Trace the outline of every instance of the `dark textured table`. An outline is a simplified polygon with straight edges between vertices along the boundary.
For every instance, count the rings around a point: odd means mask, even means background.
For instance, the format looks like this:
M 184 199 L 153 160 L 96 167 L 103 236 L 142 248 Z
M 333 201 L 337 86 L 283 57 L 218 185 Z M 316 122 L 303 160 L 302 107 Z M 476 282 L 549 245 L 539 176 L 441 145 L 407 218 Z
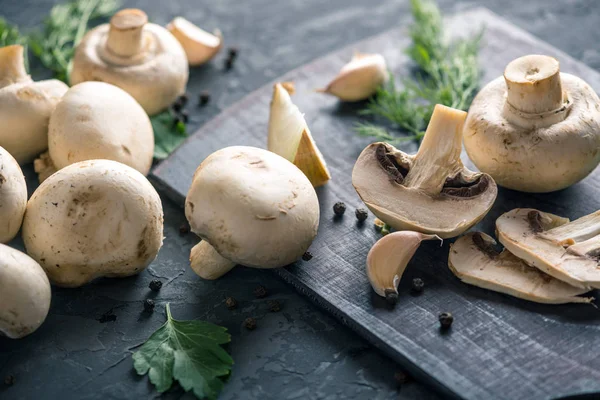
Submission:
M 12 373 L 17 381 L 12 387 L 0 386 L 0 398 L 13 399 L 44 398 L 120 399 L 153 397 L 155 393 L 145 377 L 136 377 L 129 354 L 164 322 L 163 304 L 170 301 L 174 317 L 181 319 L 202 319 L 229 327 L 233 341 L 229 347 L 236 364 L 221 398 L 331 399 L 336 398 L 396 398 L 417 399 L 438 398 L 424 385 L 413 383 L 405 385 L 398 391 L 392 375 L 400 368 L 348 330 L 316 308 L 269 272 L 239 268 L 217 282 L 203 282 L 189 270 L 187 260 L 189 249 L 196 241 L 192 234 L 180 236 L 179 228 L 185 219 L 178 206 L 165 200 L 165 244 L 157 260 L 139 276 L 120 280 L 101 280 L 80 289 L 54 289 L 51 311 L 46 323 L 30 337 L 17 341 L 0 338 L 0 378 Z M 164 23 L 176 15 L 183 15 L 207 29 L 218 27 L 223 31 L 227 44 L 240 47 L 240 56 L 233 71 L 222 72 L 222 55 L 213 63 L 191 71 L 189 90 L 192 95 L 208 88 L 213 96 L 210 105 L 201 109 L 190 107 L 191 131 L 246 94 L 287 71 L 316 57 L 370 35 L 389 29 L 408 12 L 406 1 L 366 2 L 357 0 L 303 1 L 229 0 L 216 3 L 203 0 L 126 2 L 146 10 L 154 22 Z M 503 1 L 486 0 L 473 2 L 440 1 L 444 11 L 451 12 L 475 4 L 484 5 L 518 25 L 596 68 L 600 68 L 600 55 L 594 48 L 600 38 L 600 31 L 596 30 L 600 5 L 593 0 L 581 0 L 556 2 L 511 0 Z M 0 15 L 23 26 L 35 26 L 52 5 L 51 1 L 29 1 L 0 0 Z M 142 301 L 152 296 L 159 305 L 152 316 L 142 313 Z M 260 284 L 268 288 L 271 295 L 265 299 L 254 299 L 253 289 Z M 246 331 L 241 323 L 248 315 L 258 318 L 258 329 Z M 150 292 L 147 286 L 152 278 L 160 278 L 165 285 L 159 293 Z M 271 299 L 281 300 L 282 312 L 270 314 L 266 303 Z M 228 311 L 223 302 L 226 296 L 234 296 L 239 302 L 238 310 Z M 106 312 L 116 316 L 116 320 L 103 323 L 98 321 Z M 182 398 L 181 388 L 168 393 L 165 398 Z

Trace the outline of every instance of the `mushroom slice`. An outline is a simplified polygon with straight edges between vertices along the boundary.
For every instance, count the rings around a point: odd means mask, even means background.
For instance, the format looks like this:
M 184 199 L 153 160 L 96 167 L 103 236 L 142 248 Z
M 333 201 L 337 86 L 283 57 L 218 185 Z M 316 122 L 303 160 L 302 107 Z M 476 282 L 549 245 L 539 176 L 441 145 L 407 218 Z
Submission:
M 577 297 L 589 290 L 572 286 L 560 280 L 554 278 L 527 264 L 522 260 L 506 250 L 499 252 L 495 249 L 496 242 L 493 238 L 482 232 L 471 232 L 458 239 L 450 248 L 448 263 L 450 270 L 462 281 L 469 284 L 534 302 L 550 304 L 577 303 L 589 303 L 593 301 L 593 297 Z
M 590 215 L 570 223 L 564 218 L 551 214 L 532 209 L 515 209 L 500 216 L 496 222 L 496 227 L 498 239 L 509 251 L 529 264 L 556 278 L 574 286 L 585 289 L 600 288 L 600 270 L 597 257 L 596 248 L 590 248 L 599 241 L 594 238 L 585 240 L 590 230 Z M 560 243 L 569 243 L 570 239 L 575 245 L 566 248 Z M 582 238 L 579 243 L 575 238 Z
M 185 90 L 188 78 L 188 61 L 185 51 L 177 39 L 166 29 L 156 24 L 148 23 L 147 15 L 139 9 L 122 9 L 111 18 L 110 24 L 102 24 L 87 32 L 75 50 L 70 80 L 72 86 L 85 81 L 99 81 L 109 83 L 119 87 L 129 93 L 143 108 L 151 116 L 168 108 Z
M 210 60 L 219 52 L 222 47 L 223 39 L 220 30 L 216 29 L 213 34 L 205 31 L 182 17 L 176 17 L 167 25 L 167 29 L 172 33 L 182 46 L 187 56 L 189 65 L 194 66 L 200 65 Z
M 473 172 L 464 167 L 460 159 L 462 127 L 466 116 L 465 112 L 437 104 L 417 155 L 408 155 L 388 144 L 379 142 L 370 145 L 361 153 L 353 169 L 352 182 L 356 190 L 369 209 L 380 219 L 397 230 L 410 230 L 436 234 L 443 238 L 449 238 L 459 235 L 482 219 L 492 206 L 497 194 L 497 187 L 493 179 L 487 174 Z
M 396 304 L 398 295 L 397 287 L 399 282 L 406 267 L 423 240 L 431 240 L 435 239 L 442 240 L 436 235 L 428 235 L 417 232 L 407 231 L 399 231 L 386 235 L 375 243 L 369 252 L 367 258 L 367 274 L 374 291 L 380 296 L 385 297 L 390 304 Z
M 293 104 L 290 96 L 294 91 L 293 83 L 275 83 L 271 105 L 268 132 L 268 150 L 277 154 L 294 163 L 308 178 L 315 187 L 325 184 L 331 177 L 326 165 L 325 161 L 314 140 L 303 116 L 297 106 Z
M 216 151 L 204 160 L 195 172 L 185 203 L 185 213 L 192 231 L 203 239 L 190 253 L 191 268 L 203 279 L 217 279 L 238 264 L 256 268 L 275 268 L 285 266 L 299 259 L 310 246 L 317 233 L 319 222 L 319 204 L 315 190 L 304 174 L 290 162 L 275 153 L 249 146 L 233 146 Z

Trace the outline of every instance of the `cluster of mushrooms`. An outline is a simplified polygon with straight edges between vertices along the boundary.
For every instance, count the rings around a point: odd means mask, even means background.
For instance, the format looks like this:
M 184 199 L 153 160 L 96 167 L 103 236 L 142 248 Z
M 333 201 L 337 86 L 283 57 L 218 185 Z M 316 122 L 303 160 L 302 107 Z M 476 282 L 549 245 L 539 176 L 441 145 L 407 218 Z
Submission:
M 373 143 L 360 154 L 353 171 L 352 182 L 361 199 L 378 218 L 398 231 L 382 238 L 371 249 L 367 258 L 367 274 L 375 292 L 394 304 L 398 296 L 397 285 L 409 261 L 423 240 L 452 238 L 461 235 L 484 217 L 493 205 L 498 190 L 496 185 L 527 192 L 549 192 L 566 188 L 587 176 L 600 163 L 600 100 L 591 87 L 578 77 L 560 72 L 558 60 L 548 56 L 528 55 L 517 59 L 508 64 L 503 75 L 486 85 L 475 98 L 468 113 L 442 106 L 436 106 L 420 148 L 416 155 L 408 155 L 385 143 Z M 469 232 L 451 244 L 448 262 L 449 268 L 463 282 L 539 303 L 590 303 L 594 298 L 579 296 L 600 286 L 600 211 L 573 221 L 534 209 L 513 209 L 496 220 L 496 234 L 504 249 L 500 251 L 495 240 L 484 232 Z M 463 140 L 468 155 L 481 172 L 473 172 L 464 167 L 460 158 Z
M 25 70 L 23 47 L 16 45 L 0 48 L 0 210 L 0 333 L 11 338 L 21 338 L 35 331 L 43 322 L 48 314 L 51 298 L 50 283 L 63 287 L 78 287 L 100 277 L 122 277 L 134 275 L 145 269 L 156 258 L 163 241 L 163 213 L 161 199 L 146 177 L 153 162 L 154 134 L 149 117 L 166 109 L 185 91 L 188 77 L 188 65 L 199 65 L 211 59 L 221 48 L 222 37 L 204 31 L 182 18 L 177 18 L 166 28 L 148 22 L 146 14 L 136 9 L 124 9 L 115 14 L 110 21 L 88 32 L 76 49 L 70 76 L 71 87 L 57 80 L 33 81 Z M 32 162 L 41 182 L 29 199 L 26 182 L 20 166 Z M 5 245 L 21 231 L 27 254 Z

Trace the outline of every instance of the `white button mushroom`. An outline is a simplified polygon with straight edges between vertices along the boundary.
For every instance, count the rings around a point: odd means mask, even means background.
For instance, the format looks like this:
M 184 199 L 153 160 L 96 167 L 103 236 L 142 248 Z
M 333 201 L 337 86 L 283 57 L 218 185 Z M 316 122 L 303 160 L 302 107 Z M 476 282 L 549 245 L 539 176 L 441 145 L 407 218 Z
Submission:
M 185 212 L 192 231 L 204 239 L 191 250 L 191 267 L 202 278 L 215 279 L 226 273 L 237 264 L 258 268 L 273 268 L 285 266 L 299 259 L 308 248 L 316 236 L 319 222 L 319 204 L 314 188 L 304 174 L 290 162 L 271 152 L 253 147 L 235 146 L 219 150 L 204 160 L 194 174 L 193 181 L 185 201 Z
M 188 77 L 188 61 L 183 48 L 174 36 L 166 29 L 153 23 L 147 23 L 147 16 L 143 11 L 136 9 L 124 9 L 114 15 L 109 24 L 100 25 L 87 33 L 76 49 L 70 79 L 71 85 L 86 81 L 101 81 L 113 84 L 125 90 L 135 98 L 149 115 L 153 115 L 169 107 L 177 97 L 184 93 Z
M 6 245 L 0 244 L 0 333 L 12 339 L 21 338 L 34 332 L 44 321 L 48 313 L 51 299 L 51 290 L 48 278 L 40 265 L 27 255 Z
M 13 239 L 20 229 L 27 202 L 27 190 L 25 178 L 17 162 L 4 148 L 0 147 L 0 243 L 5 243 Z
M 35 162 L 36 172 L 40 173 L 40 182 L 53 172 L 76 162 L 93 159 L 108 159 L 121 162 L 147 175 L 152 165 L 154 145 L 153 129 L 149 118 L 140 105 L 127 93 L 118 87 L 102 82 L 85 82 L 71 87 L 58 104 L 50 119 L 48 136 L 49 148 L 49 159 L 43 156 Z
M 91 160 L 73 164 L 55 173 L 42 183 L 29 200 L 23 224 L 23 239 L 28 254 L 40 263 L 54 284 L 67 287 L 78 287 L 98 277 L 122 277 L 137 274 L 149 265 L 155 258 L 162 244 L 163 234 L 163 217 L 161 201 L 156 191 L 144 176 L 135 170 L 118 162 L 106 160 Z
M 491 175 L 499 185 L 512 189 L 529 192 L 548 192 L 566 188 L 587 176 L 600 163 L 600 100 L 591 87 L 578 77 L 560 72 L 558 60 L 540 55 L 529 55 L 517 59 L 508 64 L 503 76 L 492 81 L 481 90 L 472 103 L 464 129 L 464 144 L 470 158 L 480 170 Z
M 14 45 L 0 48 L 0 146 L 4 147 L 21 165 L 30 161 L 46 149 L 48 144 L 47 138 L 48 120 L 56 104 L 68 89 L 67 85 L 55 79 L 34 82 L 25 71 L 22 46 Z

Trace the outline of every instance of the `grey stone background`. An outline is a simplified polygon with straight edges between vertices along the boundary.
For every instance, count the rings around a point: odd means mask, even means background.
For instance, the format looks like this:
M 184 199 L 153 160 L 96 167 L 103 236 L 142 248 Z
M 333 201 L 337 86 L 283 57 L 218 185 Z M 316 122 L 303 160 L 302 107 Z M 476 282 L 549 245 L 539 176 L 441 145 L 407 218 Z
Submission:
M 13 386 L 0 385 L 0 399 L 121 399 L 158 397 L 146 377 L 137 377 L 132 367 L 131 352 L 164 322 L 164 304 L 170 302 L 174 318 L 207 320 L 227 327 L 233 336 L 229 349 L 235 361 L 233 373 L 222 394 L 222 399 L 334 399 L 338 398 L 375 399 L 439 399 L 424 383 L 409 383 L 398 389 L 393 376 L 401 368 L 302 297 L 269 272 L 239 268 L 217 282 L 203 282 L 188 269 L 188 251 L 197 241 L 193 234 L 180 235 L 179 228 L 185 219 L 178 205 L 164 198 L 166 241 L 157 260 L 139 276 L 120 280 L 100 280 L 79 289 L 53 289 L 52 307 L 46 323 L 30 337 L 17 341 L 0 338 L 0 378 L 12 373 L 17 380 Z M 192 70 L 190 76 L 190 132 L 246 94 L 284 73 L 330 51 L 396 26 L 397 21 L 409 12 L 407 1 L 315 0 L 274 1 L 270 0 L 223 1 L 193 0 L 126 1 L 125 6 L 143 8 L 154 22 L 163 24 L 180 14 L 208 30 L 218 27 L 224 34 L 226 45 L 234 45 L 241 50 L 233 71 L 222 70 L 224 52 L 211 64 Z M 440 1 L 440 7 L 448 14 L 476 5 L 483 5 L 594 68 L 600 68 L 599 38 L 600 2 L 593 0 L 532 1 L 512 0 Z M 26 28 L 37 26 L 55 1 L 0 0 L 0 15 Z M 207 107 L 196 108 L 196 96 L 202 90 L 209 90 L 213 98 Z M 151 297 L 158 303 L 153 315 L 143 313 L 143 299 Z M 257 317 L 258 329 L 248 332 L 241 324 L 248 316 Z M 265 299 L 256 299 L 252 292 L 258 284 L 265 286 L 271 294 Z M 159 294 L 148 290 L 149 280 L 159 278 L 165 284 Z M 225 296 L 234 296 L 240 304 L 237 310 L 229 311 L 224 304 Z M 162 398 L 193 398 L 175 387 Z M 282 312 L 268 312 L 267 299 L 281 301 Z M 97 320 L 108 311 L 116 316 L 116 321 L 101 323 Z M 26 169 L 32 192 L 34 180 L 30 169 Z M 43 76 L 34 70 L 34 77 Z

